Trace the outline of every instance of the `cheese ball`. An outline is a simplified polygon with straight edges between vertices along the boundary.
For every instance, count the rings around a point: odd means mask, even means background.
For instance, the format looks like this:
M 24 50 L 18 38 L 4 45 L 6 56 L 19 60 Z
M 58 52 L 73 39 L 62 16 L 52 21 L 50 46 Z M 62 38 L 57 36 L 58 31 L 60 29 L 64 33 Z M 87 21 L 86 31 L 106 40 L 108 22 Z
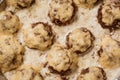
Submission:
M 51 21 L 56 24 L 59 25 L 63 25 L 67 24 L 71 22 L 71 18 L 72 20 L 75 13 L 75 7 L 72 1 L 73 0 L 52 0 L 51 4 L 50 2 L 50 7 L 49 14 L 48 14 Z
M 31 6 L 35 1 L 36 0 L 7 0 L 7 4 L 8 6 L 12 6 L 16 8 L 26 8 Z
M 120 42 L 119 42 L 115 40 L 109 36 L 107 36 L 109 35 L 105 36 L 105 38 L 103 38 L 100 44 L 100 48 L 101 47 L 99 51 L 98 50 L 99 57 L 100 55 L 99 62 L 101 65 L 102 66 L 105 68 L 109 68 L 108 69 L 120 67 Z
M 102 68 L 93 66 L 82 70 L 80 75 L 79 76 L 77 80 L 107 80 L 106 75 L 106 74 Z
M 77 63 L 77 58 L 67 49 L 61 44 L 59 43 L 55 43 L 47 53 L 47 58 L 46 58 L 48 62 L 49 69 L 50 69 L 54 70 L 51 72 L 55 72 L 61 74 L 65 74 L 65 72 L 70 71 L 74 68 Z
M 76 5 L 79 6 L 87 8 L 91 8 L 91 7 L 95 6 L 95 4 L 100 0 L 73 0 Z
M 80 54 L 84 52 L 88 51 L 88 49 L 90 49 L 92 47 L 94 39 L 94 37 L 90 31 L 88 29 L 84 28 L 78 28 L 74 30 L 67 35 L 66 39 L 66 43 L 68 47 L 69 48 L 73 50 L 73 52 Z
M 15 72 L 11 77 L 10 80 L 44 80 L 42 76 L 41 76 L 39 72 L 36 71 L 36 70 L 29 66 L 23 66 L 21 67 L 17 70 Z
M 17 33 L 20 28 L 21 24 L 19 19 L 18 16 L 9 11 L 4 11 L 0 13 L 0 33 L 5 33 L 12 34 Z
M 47 49 L 52 45 L 54 40 L 54 36 L 55 36 L 53 31 L 51 27 L 51 26 L 46 23 L 38 22 L 39 23 L 35 23 L 31 25 L 26 29 L 24 31 L 24 37 L 25 45 L 29 47 L 30 48 L 34 49 L 38 49 L 42 51 L 43 51 Z
M 104 0 L 102 5 L 101 6 L 98 11 L 98 21 L 103 28 L 114 29 L 120 28 L 120 1 L 118 0 Z
M 10 35 L 5 35 L 1 34 L 0 37 L 0 70 L 1 68 L 2 72 L 6 72 L 14 69 L 20 66 L 22 63 L 24 52 L 24 48 L 23 47 L 14 36 Z

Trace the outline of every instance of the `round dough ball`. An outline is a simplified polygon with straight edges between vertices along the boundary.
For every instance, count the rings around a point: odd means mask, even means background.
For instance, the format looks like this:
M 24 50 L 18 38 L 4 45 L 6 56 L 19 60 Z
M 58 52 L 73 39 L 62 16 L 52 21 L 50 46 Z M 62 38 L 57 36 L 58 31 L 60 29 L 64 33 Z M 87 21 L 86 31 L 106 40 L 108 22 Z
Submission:
M 90 8 L 94 6 L 97 2 L 98 1 L 100 0 L 73 0 L 76 5 L 79 6 Z
M 50 47 L 53 43 L 54 39 L 54 34 L 52 30 L 51 26 L 45 23 L 39 22 L 40 23 L 35 23 L 33 24 L 25 30 L 24 31 L 24 39 L 25 43 L 29 48 L 38 49 L 42 50 L 43 51 Z
M 75 67 L 71 65 L 75 65 L 77 61 L 77 59 L 73 56 L 75 55 L 72 55 L 70 51 L 65 48 L 64 46 L 59 43 L 55 43 L 47 53 L 47 59 L 49 67 L 49 69 L 52 69 L 54 71 L 52 72 L 57 72 L 61 74 L 66 72 L 72 70 L 72 68 Z
M 66 43 L 69 49 L 70 47 L 73 51 L 74 52 L 78 53 L 79 54 L 80 54 L 86 51 L 90 48 L 92 47 L 94 39 L 94 37 L 90 31 L 88 29 L 84 28 L 78 28 L 74 30 L 68 34 L 66 39 Z
M 107 80 L 106 75 L 106 74 L 102 68 L 98 67 L 90 67 L 82 70 L 80 75 L 79 76 L 77 80 Z
M 36 0 L 7 0 L 7 2 L 8 6 L 12 6 L 16 8 L 26 8 L 31 6 L 35 1 Z
M 68 23 L 72 21 L 71 20 L 73 17 L 75 13 L 75 6 L 73 4 L 72 0 L 52 0 L 52 2 L 50 4 L 49 16 L 52 22 L 58 25 L 63 25 Z
M 10 80 L 44 80 L 40 74 L 40 73 L 36 71 L 36 70 L 29 66 L 23 66 L 17 70 L 16 71 L 11 77 Z
M 0 69 L 4 72 L 9 71 L 18 67 L 21 65 L 23 58 L 24 48 L 23 47 L 14 36 L 10 35 L 5 35 L 1 34 L 0 37 Z
M 99 53 L 100 58 L 99 59 L 99 63 L 105 68 L 113 68 L 120 67 L 120 44 L 119 46 L 120 42 L 117 41 L 113 39 L 109 36 L 104 36 L 106 37 L 102 39 L 101 44 L 100 43 L 101 48 L 98 53 Z
M 1 13 L 0 14 L 0 32 L 5 33 L 6 33 L 10 34 L 8 33 L 12 34 L 16 33 L 20 28 L 20 21 L 18 17 L 19 16 L 17 16 L 11 12 L 9 11 L 5 11 Z
M 98 11 L 98 20 L 102 27 L 104 28 L 113 29 L 120 28 L 120 23 L 119 25 L 120 21 L 120 0 L 103 0 L 103 4 L 101 6 Z

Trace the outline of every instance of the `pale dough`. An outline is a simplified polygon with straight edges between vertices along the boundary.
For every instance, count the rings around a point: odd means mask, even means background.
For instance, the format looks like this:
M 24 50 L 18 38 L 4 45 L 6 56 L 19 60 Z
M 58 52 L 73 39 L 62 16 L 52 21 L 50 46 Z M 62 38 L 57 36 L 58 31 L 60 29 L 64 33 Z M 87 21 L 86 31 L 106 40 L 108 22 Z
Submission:
M 52 0 L 52 2 L 50 4 L 49 16 L 52 22 L 54 22 L 54 23 L 59 25 L 64 24 L 65 24 L 70 21 L 70 20 L 72 17 L 74 13 L 74 9 L 75 10 L 73 5 L 71 4 L 73 4 L 72 0 Z
M 18 67 L 22 64 L 23 57 L 24 53 L 24 48 L 18 41 L 14 36 L 10 35 L 5 35 L 1 34 L 0 37 L 0 68 L 2 71 L 3 72 L 9 71 Z
M 49 24 L 38 22 L 40 23 L 35 23 L 29 26 L 28 28 L 24 30 L 24 37 L 25 45 L 29 47 L 29 48 L 38 49 L 43 51 L 47 49 L 52 45 L 54 38 L 54 33 L 50 25 L 47 25 Z
M 23 66 L 21 67 L 17 70 L 15 72 L 11 77 L 10 80 L 44 80 L 40 74 L 40 73 L 30 66 Z
M 17 33 L 19 30 L 21 26 L 20 20 L 19 20 L 18 16 L 13 13 L 9 11 L 4 11 L 0 13 L 0 33 L 6 33 L 10 34 L 8 33 L 12 34 Z
M 102 14 L 102 20 L 105 24 L 106 25 L 108 26 L 113 24 L 114 21 L 118 19 L 119 21 L 120 19 L 120 1 L 118 0 L 104 0 L 102 7 L 102 12 L 101 10 Z M 119 27 L 120 27 L 120 26 L 119 25 Z
M 59 43 L 55 43 L 52 47 L 47 53 L 47 59 L 49 67 L 51 67 L 55 70 L 60 73 L 63 72 L 64 72 L 74 67 L 73 65 L 76 65 L 77 61 L 77 57 L 76 57 L 67 49 L 61 44 Z
M 66 43 L 68 46 L 68 48 L 71 48 L 74 52 L 78 53 L 82 53 L 86 51 L 91 47 L 92 47 L 94 39 L 94 37 L 90 31 L 88 29 L 84 28 L 78 28 L 74 30 L 68 34 L 66 39 Z
M 99 59 L 99 63 L 105 68 L 115 68 L 120 66 L 120 44 L 119 46 L 120 43 L 120 42 L 119 42 L 115 40 L 109 36 L 107 36 L 109 35 L 105 36 L 105 38 L 103 38 L 100 45 L 101 47 L 100 51 L 98 52 L 100 57 Z

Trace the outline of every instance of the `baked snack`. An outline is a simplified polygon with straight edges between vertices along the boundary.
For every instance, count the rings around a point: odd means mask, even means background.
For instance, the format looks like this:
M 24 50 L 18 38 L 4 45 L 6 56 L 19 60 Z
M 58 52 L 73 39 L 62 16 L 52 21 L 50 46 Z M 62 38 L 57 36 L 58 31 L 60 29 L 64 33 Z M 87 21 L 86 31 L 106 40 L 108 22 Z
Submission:
M 89 8 L 93 7 L 99 0 L 73 0 L 76 5 L 79 6 Z
M 39 23 L 35 23 L 30 26 L 30 27 L 25 30 L 24 31 L 24 37 L 25 45 L 29 47 L 29 48 L 38 49 L 42 50 L 43 51 L 50 47 L 53 43 L 54 39 L 54 35 L 55 36 L 51 27 L 51 26 L 46 23 L 38 22 Z
M 3 72 L 9 71 L 14 69 L 20 66 L 22 62 L 23 58 L 24 48 L 23 47 L 14 36 L 10 35 L 6 35 L 0 34 L 0 68 L 2 71 Z
M 38 71 L 37 71 L 33 68 L 29 66 L 23 66 L 21 67 L 17 70 L 16 71 L 11 77 L 10 80 L 45 80 L 43 78 Z
M 13 13 L 9 11 L 4 11 L 0 13 L 0 34 L 1 32 L 4 33 L 13 34 L 17 32 L 20 28 L 21 24 L 19 19 L 18 16 L 17 16 Z
M 0 12 L 5 10 L 6 6 L 6 0 L 1 0 L 0 3 Z
M 88 67 L 88 68 L 82 70 L 80 75 L 79 76 L 77 80 L 107 80 L 106 75 L 106 74 L 102 68 L 93 66 L 92 67 Z
M 56 24 L 59 25 L 63 25 L 67 24 L 72 21 L 71 18 L 72 20 L 75 13 L 76 9 L 75 11 L 75 7 L 72 0 L 52 0 L 51 4 L 50 2 L 50 7 L 49 14 L 48 14 L 51 21 Z
M 113 68 L 120 67 L 120 42 L 117 41 L 113 39 L 109 36 L 105 36 L 105 38 L 103 38 L 100 45 L 101 47 L 99 51 L 98 50 L 99 57 L 100 55 L 99 62 L 104 68 Z
M 103 4 L 101 6 L 98 11 L 98 17 L 97 15 L 98 21 L 101 25 L 103 28 L 114 29 L 120 28 L 120 0 L 103 0 Z
M 61 74 L 65 74 L 65 72 L 73 70 L 73 69 L 77 64 L 77 57 L 76 57 L 68 50 L 62 45 L 59 43 L 55 43 L 47 53 L 47 58 L 46 59 L 48 63 L 49 69 L 53 71 L 52 72 L 58 73 Z
M 94 39 L 94 37 L 90 31 L 88 29 L 84 28 L 78 28 L 74 30 L 67 35 L 66 40 L 66 44 L 68 47 L 68 48 L 73 50 L 73 52 L 75 52 L 79 54 L 83 53 L 84 52 L 85 52 L 92 47 Z
M 31 6 L 35 1 L 36 0 L 7 0 L 7 4 L 8 6 L 12 6 L 16 8 L 26 8 Z
M 7 79 L 0 71 L 0 80 L 7 80 Z

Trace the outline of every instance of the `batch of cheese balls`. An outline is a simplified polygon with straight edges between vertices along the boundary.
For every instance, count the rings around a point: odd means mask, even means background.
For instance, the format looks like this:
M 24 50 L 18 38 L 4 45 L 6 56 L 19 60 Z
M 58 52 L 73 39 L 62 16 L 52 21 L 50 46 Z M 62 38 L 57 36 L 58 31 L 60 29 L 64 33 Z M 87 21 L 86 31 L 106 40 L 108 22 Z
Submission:
M 26 9 L 36 4 L 36 0 L 3 0 L 0 5 L 0 80 L 7 80 L 3 73 L 8 72 L 12 70 L 16 70 L 15 74 L 11 76 L 12 77 L 8 80 L 44 80 L 44 77 L 40 74 L 41 73 L 32 67 L 33 66 L 22 65 L 24 59 L 23 58 L 25 51 L 25 46 L 31 49 L 36 49 L 42 51 L 46 51 L 47 49 L 47 55 L 46 57 L 48 69 L 53 73 L 61 75 L 68 75 L 76 70 L 78 66 L 78 55 L 81 55 L 85 53 L 89 54 L 88 52 L 93 48 L 95 38 L 91 31 L 86 28 L 82 27 L 83 28 L 77 28 L 66 35 L 66 46 L 58 42 L 56 42 L 56 37 L 57 39 L 55 32 L 52 28 L 52 25 L 43 22 L 39 22 L 31 24 L 31 26 L 23 31 L 25 45 L 24 47 L 17 38 L 17 34 L 20 30 L 22 28 L 22 24 L 18 16 L 12 11 L 6 11 L 7 6 L 8 7 L 13 7 L 19 11 Z M 96 5 L 101 4 L 99 8 L 97 17 L 98 21 L 102 28 L 111 30 L 115 30 L 120 28 L 120 0 L 51 0 L 49 7 L 48 16 L 52 23 L 59 26 L 68 25 L 69 25 L 74 22 L 75 16 L 78 10 L 78 8 L 94 8 Z M 102 40 L 100 44 L 100 49 L 97 54 L 99 55 L 99 59 L 98 61 L 99 63 L 103 68 L 96 66 L 92 66 L 82 70 L 80 74 L 78 75 L 77 80 L 107 80 L 106 73 L 103 69 L 104 68 L 108 69 L 120 67 L 120 42 L 110 37 L 112 36 L 105 36 Z M 70 80 L 62 77 L 59 79 L 55 79 L 58 80 Z M 53 79 L 49 79 L 47 80 L 51 80 Z

